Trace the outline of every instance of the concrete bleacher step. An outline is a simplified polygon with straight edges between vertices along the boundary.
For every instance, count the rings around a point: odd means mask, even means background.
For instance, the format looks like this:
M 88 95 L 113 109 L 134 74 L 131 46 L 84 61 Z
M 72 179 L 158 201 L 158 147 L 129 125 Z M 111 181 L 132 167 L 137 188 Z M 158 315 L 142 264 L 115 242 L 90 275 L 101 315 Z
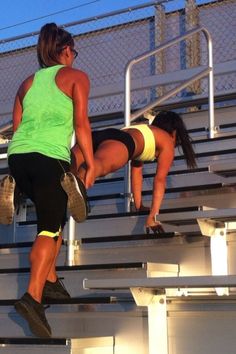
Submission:
M 211 163 L 209 166 L 209 172 L 225 177 L 236 177 L 236 164 L 235 159 L 228 159 L 228 160 L 220 162 Z
M 28 338 L 12 338 L 10 337 L 0 338 L 0 353 L 5 354 L 22 354 L 26 353 L 45 354 L 45 353 L 50 354 L 87 354 L 85 353 L 94 354 L 114 354 L 114 339 L 111 335 L 110 337 L 72 338 L 54 338 L 50 339 Z
M 103 243 L 113 243 L 120 243 L 118 244 L 127 243 L 137 243 L 137 241 L 142 241 L 146 242 L 150 240 L 163 239 L 167 240 L 166 239 L 175 237 L 179 235 L 178 233 L 171 232 L 165 233 L 155 234 L 151 234 L 147 235 L 137 234 L 117 236 L 107 236 L 95 237 L 81 238 L 80 240 L 81 246 L 83 246 L 92 245 L 97 246 Z
M 118 297 L 119 296 L 113 296 L 103 295 L 103 297 L 100 293 L 99 295 L 83 296 L 64 299 L 51 299 L 44 302 L 42 303 L 49 305 L 74 305 L 95 304 L 116 304 L 120 302 L 118 301 L 125 302 L 132 302 L 130 298 L 126 295 L 128 294 L 123 294 Z M 17 300 L 16 298 L 14 299 L 0 299 L 0 307 L 3 306 L 13 306 Z
M 46 311 L 47 318 L 52 328 L 53 337 L 62 338 L 76 338 L 100 336 L 108 336 L 112 337 L 119 333 L 121 328 L 123 335 L 134 341 L 138 331 L 142 337 L 143 329 L 141 333 L 139 328 L 143 328 L 143 323 L 145 316 L 145 311 L 138 309 L 134 302 L 132 297 L 127 296 L 127 292 L 112 292 L 112 296 L 102 295 L 99 291 L 92 295 L 89 290 L 87 296 L 75 298 L 64 301 L 50 302 L 50 307 Z M 67 281 L 72 275 L 72 280 L 70 284 L 78 282 L 80 277 L 88 275 L 97 277 L 95 278 L 110 276 L 115 279 L 117 275 L 122 277 L 131 276 L 133 277 L 146 275 L 148 269 L 158 273 L 167 271 L 171 274 L 177 274 L 179 267 L 175 264 L 153 264 L 135 263 L 103 264 L 95 264 L 71 267 L 58 267 L 59 272 L 64 270 Z M 0 300 L 0 316 L 4 324 L 4 328 L 1 334 L 2 337 L 9 337 L 9 333 L 13 333 L 16 338 L 23 337 L 30 338 L 31 334 L 28 329 L 28 327 L 15 311 L 13 307 L 14 298 L 6 300 L 6 296 L 5 299 Z M 17 281 L 10 277 L 15 275 L 19 276 L 19 284 L 23 285 L 23 278 L 29 269 L 23 268 L 19 269 L 1 269 L 0 273 L 1 281 L 4 290 L 8 288 Z M 25 349 L 23 345 L 20 341 L 19 347 L 15 344 L 10 345 L 9 350 L 14 348 L 16 354 L 21 354 L 22 347 L 27 351 L 34 348 L 34 345 L 29 345 Z M 96 343 L 96 348 L 92 348 L 93 351 L 79 350 L 70 353 L 111 353 L 104 350 L 100 352 Z M 30 247 L 31 243 L 26 244 L 22 243 L 15 246 L 19 249 L 24 246 Z M 53 348 L 45 344 L 44 347 L 45 352 L 49 353 Z M 58 349 L 59 353 L 68 353 L 63 346 Z M 41 353 L 39 344 L 36 352 Z M 4 248 L 7 252 L 8 245 L 4 244 Z M 93 274 L 89 274 L 91 269 Z M 82 294 L 86 294 L 85 289 Z M 109 347 L 108 350 L 115 347 Z
M 93 350 L 98 350 L 91 353 L 108 353 L 104 350 L 112 349 L 114 351 L 108 351 L 109 354 L 116 351 L 122 353 L 122 343 L 130 343 L 130 341 L 135 341 L 139 334 L 141 339 L 147 337 L 146 330 L 143 323 L 146 322 L 146 311 L 142 309 L 138 309 L 133 300 L 132 307 L 128 307 L 122 303 L 119 308 L 113 305 L 105 304 L 101 306 L 95 304 L 71 305 L 50 305 L 50 308 L 46 309 L 46 316 L 51 327 L 52 331 L 52 338 L 58 339 L 69 338 L 88 338 L 88 345 L 83 349 L 78 349 L 69 353 L 82 354 L 90 353 L 89 339 L 95 337 L 110 337 L 114 338 L 118 336 L 119 338 L 108 345 L 108 347 L 100 345 L 98 341 L 95 341 Z M 11 306 L 0 306 L 0 314 L 1 320 L 4 325 L 1 330 L 1 338 L 8 338 L 10 336 L 14 338 L 23 338 L 32 339 L 32 335 L 27 324 L 14 310 Z M 135 351 L 131 348 L 128 352 L 133 354 L 136 353 L 140 354 L 144 351 Z M 44 345 L 44 353 L 48 353 L 50 346 Z M 18 352 L 7 352 L 10 354 L 15 354 Z M 113 308 L 109 309 L 110 305 Z
M 186 174 L 185 178 L 181 181 L 178 181 L 175 177 L 172 181 L 173 185 L 167 184 L 165 196 L 161 208 L 161 213 L 164 209 L 173 208 L 200 206 L 205 205 L 211 207 L 236 207 L 236 189 L 235 178 L 226 180 L 223 176 L 221 180 L 214 179 L 210 180 L 209 174 L 198 175 L 194 176 Z M 97 217 L 99 215 L 115 213 L 122 213 L 124 210 L 124 200 L 123 193 L 113 193 L 115 194 L 95 196 L 91 197 L 91 216 Z M 152 196 L 152 178 L 144 180 L 143 201 L 146 206 L 150 205 Z M 222 195 L 222 199 L 219 199 L 218 195 Z
M 46 311 L 46 315 L 52 328 L 53 337 L 61 338 L 73 338 L 71 337 L 80 338 L 83 336 L 90 337 L 95 336 L 114 336 L 121 327 L 129 337 L 136 333 L 130 334 L 129 328 L 138 328 L 139 331 L 142 326 L 144 313 L 145 311 L 138 309 L 134 302 L 132 297 L 128 296 L 126 292 L 118 292 L 109 297 L 102 295 L 98 291 L 96 296 L 92 295 L 85 297 L 74 298 L 61 301 L 49 301 L 50 306 Z M 0 315 L 5 325 L 1 335 L 8 337 L 8 332 L 13 333 L 16 338 L 24 336 L 28 338 L 31 336 L 27 326 L 22 319 L 15 311 L 13 307 L 14 299 L 8 300 L 4 299 L 0 301 Z M 173 275 L 179 273 L 179 266 L 176 264 L 157 264 L 153 263 L 147 264 L 135 264 L 127 263 L 126 266 L 134 271 L 132 274 L 128 272 L 121 277 L 131 276 L 133 277 L 142 276 L 148 272 L 163 273 Z M 88 344 L 89 349 L 82 351 L 71 351 L 71 353 L 90 353 L 90 348 Z M 117 276 L 120 275 L 120 269 L 125 266 L 122 264 L 117 264 Z M 102 276 L 111 276 L 115 279 L 114 273 L 108 272 L 104 272 Z M 91 268 L 96 271 L 100 265 L 91 265 Z M 100 353 L 97 343 L 96 345 L 96 351 L 91 351 L 91 353 Z M 137 272 L 138 268 L 145 269 L 145 272 Z M 106 269 L 111 266 L 107 264 L 101 267 Z M 76 280 L 77 274 L 71 270 L 67 273 L 74 273 Z M 74 271 L 82 268 L 80 267 L 74 267 Z M 85 275 L 90 275 L 87 271 Z M 106 353 L 106 351 L 101 351 L 101 353 Z M 23 267 L 22 272 L 26 271 Z M 96 272 L 96 278 L 99 278 Z M 21 342 L 19 349 L 21 351 Z M 64 353 L 64 347 L 61 352 Z
M 194 112 L 190 112 L 183 115 L 183 118 L 188 130 L 203 128 L 206 132 L 206 128 L 208 125 L 208 110 L 206 110 L 202 109 L 202 110 Z M 221 107 L 215 108 L 215 124 L 217 127 L 235 123 L 235 105 L 230 105 L 232 106 L 225 107 Z
M 83 238 L 113 236 L 117 236 L 117 230 L 119 230 L 119 235 L 127 235 L 144 234 L 144 227 L 146 216 L 148 214 L 133 214 L 133 215 L 122 213 L 124 214 L 112 214 L 108 217 L 104 215 L 92 218 L 78 227 L 78 233 L 76 234 L 76 238 Z M 163 223 L 163 228 L 167 233 L 167 238 L 170 233 L 178 233 L 185 234 L 199 231 L 197 224 L 197 218 L 211 218 L 214 216 L 219 219 L 230 219 L 232 222 L 235 218 L 236 212 L 236 208 L 217 208 L 213 210 L 202 210 L 203 204 L 201 208 L 173 208 L 170 213 L 168 208 L 165 212 L 160 212 L 157 219 Z M 209 194 L 206 199 L 202 198 L 201 201 L 206 206 L 213 204 Z M 223 198 L 224 194 L 219 193 L 217 196 L 219 200 L 219 194 Z M 224 201 L 220 199 L 220 203 L 224 206 Z M 234 195 L 230 189 L 227 193 Z M 96 235 L 95 233 L 91 230 L 96 230 Z M 106 226 L 104 229 L 104 222 Z
M 178 213 L 166 214 L 160 215 L 160 219 L 158 215 L 158 219 L 167 223 L 171 223 L 173 225 L 177 225 L 191 223 L 197 223 L 197 219 L 212 220 L 216 220 L 219 222 L 226 222 L 235 221 L 236 219 L 236 208 L 224 208 L 220 209 L 212 209 L 200 210 L 192 212 L 187 212 L 183 214 L 185 215 L 181 215 Z
M 236 288 L 236 275 L 208 275 L 202 276 L 188 276 L 166 277 L 158 277 L 135 279 L 132 278 L 128 279 L 84 279 L 84 289 L 98 289 L 102 290 L 109 289 L 119 289 L 142 288 L 160 289 L 187 288 L 204 288 L 231 287 Z
M 52 338 L 82 338 L 112 336 L 119 332 L 120 327 L 125 329 L 131 325 L 135 327 L 143 321 L 143 312 L 138 310 L 131 296 L 123 296 L 117 297 L 117 294 L 127 294 L 130 292 L 124 291 L 118 291 L 110 302 L 98 301 L 93 297 L 78 299 L 69 303 L 50 304 L 45 313 L 52 330 Z M 1 320 L 4 325 L 1 329 L 1 337 L 3 338 L 11 336 L 17 338 L 32 338 L 32 334 L 29 329 L 28 325 L 24 319 L 20 316 L 16 312 L 13 306 L 13 300 L 5 300 L 0 302 L 0 316 Z M 96 299 L 102 299 L 106 297 L 100 296 Z M 102 293 L 107 293 L 112 291 L 106 291 Z
M 11 242 L 11 239 L 5 239 L 1 238 L 0 243 L 0 269 L 8 269 L 15 268 L 17 269 L 25 267 L 29 267 L 29 253 L 33 243 L 32 241 L 34 238 L 32 233 L 31 241 L 21 242 Z M 65 265 L 66 253 L 66 246 L 62 245 L 60 253 L 57 262 L 58 265 Z M 4 240 L 9 242 L 3 243 Z
M 90 237 L 99 236 L 100 234 L 99 230 L 103 229 L 103 236 L 109 235 L 110 225 L 117 217 L 121 222 L 118 229 L 114 229 L 111 235 L 114 235 L 114 231 L 119 230 L 118 235 L 128 235 L 137 234 L 144 235 L 145 233 L 144 222 L 142 225 L 141 222 L 146 217 L 147 213 L 140 212 L 120 213 L 112 213 L 109 209 L 109 213 L 105 213 L 89 216 L 86 222 L 81 224 L 76 224 L 76 240 L 89 235 L 85 231 L 88 225 L 93 226 L 96 222 L 99 228 L 90 230 L 91 232 Z M 28 252 L 27 248 L 24 250 L 28 242 L 32 242 L 35 238 L 37 231 L 35 219 L 30 221 L 20 221 L 8 226 L 0 225 L 0 254 L 6 254 L 11 253 L 13 259 L 14 248 L 9 247 L 4 249 L 4 245 L 10 244 L 12 243 L 18 245 L 22 250 L 22 257 L 21 261 L 24 262 L 23 254 Z M 174 205 L 174 208 L 163 208 L 160 213 L 166 213 L 176 211 L 182 212 L 188 210 L 199 210 L 198 206 L 195 205 L 184 207 Z M 136 220 L 137 224 L 135 229 L 131 226 L 130 228 L 128 220 L 129 216 L 132 226 L 132 221 Z M 68 231 L 67 226 L 63 233 L 65 241 L 67 239 Z M 175 230 L 164 230 L 168 232 L 175 232 Z M 106 222 L 106 226 L 104 229 L 104 222 Z M 171 235 L 166 235 L 166 237 L 171 237 Z M 10 232 L 12 236 L 8 236 Z M 232 188 L 231 190 L 231 197 L 232 195 Z M 65 251 L 65 248 L 61 249 Z M 62 255 L 60 258 L 63 259 Z M 94 233 L 95 229 L 96 233 Z
M 133 262 L 107 263 L 109 262 L 103 264 L 99 263 L 73 266 L 58 266 L 57 271 L 59 278 L 62 278 L 64 283 L 72 298 L 85 297 L 86 295 L 82 287 L 82 280 L 84 276 L 92 274 L 99 278 L 111 275 L 115 278 L 121 275 L 125 277 L 130 276 L 136 277 L 141 275 L 145 275 L 147 271 L 147 263 L 139 262 Z M 2 285 L 2 290 L 0 294 L 0 299 L 16 299 L 23 295 L 27 286 L 29 278 L 29 268 L 21 267 L 23 268 L 10 268 L 0 269 L 0 281 Z
M 187 224 L 173 227 L 171 224 L 164 225 L 165 235 L 157 235 L 155 239 L 152 233 L 148 236 L 146 234 L 144 225 L 147 215 L 143 214 L 138 215 L 137 213 L 130 215 L 130 213 L 125 213 L 115 214 L 104 214 L 98 215 L 99 217 L 94 217 L 89 219 L 84 223 L 76 226 L 75 240 L 80 241 L 81 239 L 98 237 L 114 237 L 114 243 L 117 237 L 125 236 L 124 239 L 120 239 L 121 242 L 127 241 L 127 246 L 133 241 L 140 241 L 140 245 L 144 241 L 159 239 L 169 239 L 181 234 L 188 234 L 196 232 L 200 230 L 194 224 L 191 229 Z M 27 234 L 23 232 L 28 228 L 27 222 L 26 224 L 20 226 L 16 236 L 17 240 L 24 239 L 25 236 L 25 241 L 32 240 L 34 239 L 34 233 Z M 27 251 L 23 257 L 27 263 Z M 67 232 L 64 235 L 66 243 L 67 236 Z M 76 247 L 80 248 L 79 243 Z M 109 242 L 113 242 L 111 238 Z M 104 229 L 104 222 L 106 226 Z

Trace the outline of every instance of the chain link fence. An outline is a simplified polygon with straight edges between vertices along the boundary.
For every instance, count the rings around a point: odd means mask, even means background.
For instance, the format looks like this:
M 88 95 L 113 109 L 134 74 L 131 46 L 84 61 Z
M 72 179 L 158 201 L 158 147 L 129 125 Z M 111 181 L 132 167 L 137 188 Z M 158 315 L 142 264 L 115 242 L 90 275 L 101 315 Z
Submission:
M 125 68 L 129 60 L 181 34 L 199 25 L 207 28 L 212 36 L 213 40 L 215 74 L 215 92 L 219 94 L 225 94 L 236 91 L 236 35 L 236 0 L 201 1 L 200 5 L 196 0 L 168 0 L 130 9 L 119 12 L 63 26 L 74 35 L 76 45 L 79 55 L 75 63 L 76 67 L 88 73 L 91 83 L 91 90 L 89 106 L 90 117 L 116 112 L 124 112 L 124 76 Z M 202 35 L 195 35 L 194 37 L 170 48 L 158 55 L 150 58 L 135 66 L 132 72 L 132 82 L 136 83 L 136 89 L 132 91 L 132 109 L 146 105 L 176 85 L 179 72 L 179 77 L 183 78 L 183 71 L 207 64 L 207 47 L 205 39 Z M 36 54 L 36 45 L 38 37 L 38 32 L 25 36 L 0 41 L 0 125 L 5 124 L 10 119 L 14 98 L 19 84 L 28 76 L 38 69 Z M 206 95 L 208 90 L 207 80 L 203 79 L 184 90 L 178 94 L 179 98 L 195 95 Z M 142 89 L 142 80 L 156 77 L 155 85 Z M 170 78 L 177 77 L 175 80 L 167 80 L 168 74 Z

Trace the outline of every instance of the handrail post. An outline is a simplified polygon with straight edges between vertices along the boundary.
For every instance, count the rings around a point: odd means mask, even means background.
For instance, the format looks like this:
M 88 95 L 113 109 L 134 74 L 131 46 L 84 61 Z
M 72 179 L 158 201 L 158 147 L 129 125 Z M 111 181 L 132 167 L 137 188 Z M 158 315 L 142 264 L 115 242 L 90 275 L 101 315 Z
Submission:
M 74 251 L 75 253 L 75 220 L 74 220 L 71 215 L 69 218 L 68 225 L 68 233 L 67 246 L 66 265 L 71 266 L 72 266 L 75 264 L 74 260 L 75 256 Z
M 209 138 L 214 138 L 215 132 L 215 127 L 214 108 L 214 85 L 213 66 L 213 48 L 212 39 L 209 32 L 205 29 L 203 31 L 206 37 L 208 44 L 208 64 L 210 69 L 211 69 L 208 76 L 208 82 L 209 102 Z
M 132 63 L 131 61 L 126 67 L 125 72 L 125 125 L 126 127 L 130 125 L 131 106 L 131 80 L 130 75 Z
M 130 125 L 131 105 L 131 81 L 130 74 L 131 70 L 132 62 L 131 63 L 127 65 L 125 73 L 125 127 L 129 126 Z M 131 170 L 130 161 L 125 165 L 124 172 L 124 192 L 125 208 L 125 212 L 130 212 L 131 194 Z
M 74 220 L 71 215 L 69 218 L 68 225 L 68 230 L 66 256 L 66 265 L 71 266 L 75 265 L 74 264 L 74 260 L 75 244 L 75 220 Z M 76 141 L 75 137 L 75 133 L 74 132 L 71 142 L 71 147 L 73 147 L 74 146 Z

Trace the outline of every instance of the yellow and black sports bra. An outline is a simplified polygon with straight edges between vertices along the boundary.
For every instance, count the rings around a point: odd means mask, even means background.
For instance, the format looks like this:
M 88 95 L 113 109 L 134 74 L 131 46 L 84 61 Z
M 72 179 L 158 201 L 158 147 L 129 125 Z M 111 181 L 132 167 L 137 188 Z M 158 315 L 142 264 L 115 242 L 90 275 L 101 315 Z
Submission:
M 122 128 L 122 130 L 127 128 L 136 129 L 140 131 L 143 136 L 144 140 L 144 147 L 143 151 L 139 156 L 135 158 L 135 160 L 142 161 L 153 161 L 155 158 L 156 151 L 156 147 L 154 135 L 152 131 L 148 125 L 144 124 L 136 124 L 138 125 L 133 125 L 126 127 Z

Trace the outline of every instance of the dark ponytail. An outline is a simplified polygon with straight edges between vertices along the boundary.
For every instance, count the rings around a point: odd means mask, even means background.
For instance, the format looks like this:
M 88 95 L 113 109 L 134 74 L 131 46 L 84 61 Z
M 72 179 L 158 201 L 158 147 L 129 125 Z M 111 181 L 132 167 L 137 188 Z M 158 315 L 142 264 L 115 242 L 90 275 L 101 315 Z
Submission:
M 59 60 L 59 56 L 61 52 L 64 48 L 66 46 L 74 47 L 74 41 L 71 34 L 65 30 L 59 27 L 54 23 L 48 23 L 41 28 L 38 40 L 37 49 L 37 55 L 39 64 L 41 68 L 49 67 L 55 65 L 60 64 Z
M 185 125 L 181 117 L 177 113 L 170 111 L 162 111 L 157 114 L 153 121 L 151 125 L 158 127 L 164 130 L 170 134 L 176 131 L 176 145 L 181 146 L 188 168 L 194 168 L 197 166 L 196 163 L 195 154 L 191 143 L 191 139 L 189 135 Z

